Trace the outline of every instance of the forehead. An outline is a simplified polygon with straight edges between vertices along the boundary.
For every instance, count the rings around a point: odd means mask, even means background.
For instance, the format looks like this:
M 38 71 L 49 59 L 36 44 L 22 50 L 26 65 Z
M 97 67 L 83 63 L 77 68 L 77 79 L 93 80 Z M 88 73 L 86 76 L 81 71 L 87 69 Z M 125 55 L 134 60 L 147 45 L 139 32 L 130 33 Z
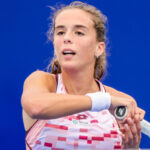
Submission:
M 68 9 L 64 10 L 57 15 L 55 22 L 55 26 L 59 25 L 63 25 L 67 24 L 65 25 L 79 24 L 89 27 L 93 26 L 94 24 L 94 22 L 92 20 L 92 16 L 87 12 L 86 12 L 83 10 L 76 8 L 71 8 L 73 9 Z

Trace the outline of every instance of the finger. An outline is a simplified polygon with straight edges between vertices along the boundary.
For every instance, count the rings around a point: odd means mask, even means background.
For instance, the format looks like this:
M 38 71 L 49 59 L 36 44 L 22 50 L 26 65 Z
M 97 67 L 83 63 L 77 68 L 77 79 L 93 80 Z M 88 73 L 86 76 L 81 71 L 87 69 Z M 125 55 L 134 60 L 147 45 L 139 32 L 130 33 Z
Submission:
M 127 122 L 129 127 L 130 127 L 132 134 L 136 134 L 137 132 L 136 126 L 133 119 L 129 118 L 127 118 Z
M 132 141 L 135 145 L 136 144 L 139 142 L 139 138 L 138 135 L 139 137 L 137 127 L 136 125 L 140 125 L 135 123 L 134 124 L 134 120 L 130 118 L 128 118 L 127 121 L 129 127 L 132 135 L 134 137 L 130 140 L 134 140 Z M 136 118 L 138 117 L 137 115 Z
M 134 99 L 133 99 L 129 101 L 128 106 L 129 112 L 127 113 L 129 113 L 128 117 L 132 117 L 130 118 L 134 117 L 135 113 L 136 113 L 137 105 Z
M 124 126 L 125 130 L 126 142 L 126 143 L 130 145 L 131 143 L 132 145 L 133 136 L 129 127 L 128 124 L 125 124 Z
M 143 120 L 145 115 L 145 111 L 142 109 L 138 107 L 139 108 L 137 108 L 140 115 L 140 120 Z
M 128 141 L 128 137 L 125 131 L 124 124 L 123 124 L 119 122 L 118 121 L 119 126 L 119 130 L 120 130 L 122 134 L 121 133 L 122 140 L 122 144 L 123 148 L 128 148 L 127 145 Z
M 137 146 L 137 148 L 140 144 L 141 140 L 141 128 L 140 119 L 140 115 L 141 114 L 137 113 L 134 118 L 135 124 L 136 124 L 137 134 L 137 140 L 138 140 L 136 144 Z
M 136 114 L 134 118 L 135 124 L 136 124 L 137 134 L 140 135 L 141 135 L 141 128 L 140 119 L 140 115 L 138 114 Z
M 133 102 L 133 110 L 132 119 L 136 113 L 137 109 L 137 105 L 136 102 Z
M 124 144 L 127 145 L 128 141 L 129 141 L 128 138 L 128 134 L 127 129 L 128 131 L 128 126 L 125 122 L 125 125 L 124 123 L 120 129 L 121 133 L 122 131 L 122 139 Z
M 122 136 L 122 143 L 123 149 L 128 148 L 128 137 L 127 133 L 124 133 Z
M 129 118 L 128 120 L 128 124 L 130 127 L 131 131 L 133 135 L 133 143 L 138 147 L 140 143 L 141 139 L 141 130 L 140 119 L 139 114 L 136 114 L 133 119 L 135 120 L 133 121 L 132 119 L 132 122 Z M 135 130 L 136 127 L 136 132 Z

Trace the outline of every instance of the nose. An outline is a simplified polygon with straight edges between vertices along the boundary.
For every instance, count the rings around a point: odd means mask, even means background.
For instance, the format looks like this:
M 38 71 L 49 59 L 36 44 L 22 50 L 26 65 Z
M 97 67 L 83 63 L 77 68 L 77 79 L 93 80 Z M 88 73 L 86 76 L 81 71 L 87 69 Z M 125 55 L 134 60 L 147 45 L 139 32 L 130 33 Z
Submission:
M 72 43 L 72 33 L 69 31 L 65 33 L 64 38 L 64 42 L 65 44 L 70 43 Z

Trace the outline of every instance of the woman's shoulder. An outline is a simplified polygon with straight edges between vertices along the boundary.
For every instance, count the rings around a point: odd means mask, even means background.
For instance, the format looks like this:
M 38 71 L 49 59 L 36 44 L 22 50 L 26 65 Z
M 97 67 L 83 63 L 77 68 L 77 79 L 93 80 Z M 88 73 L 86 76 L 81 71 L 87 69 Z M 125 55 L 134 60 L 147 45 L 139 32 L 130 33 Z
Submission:
M 51 74 L 51 73 L 40 70 L 37 70 L 33 72 L 25 79 L 24 86 L 35 86 L 33 85 L 37 86 L 41 86 L 46 87 L 52 91 L 55 89 L 56 89 L 56 76 L 55 74 Z
M 112 87 L 104 85 L 104 87 L 106 91 L 107 92 L 111 94 L 112 95 L 124 97 L 128 98 L 133 99 L 133 97 L 127 94 Z
M 55 76 L 55 74 L 51 74 L 51 73 L 40 70 L 37 70 L 33 72 L 27 77 L 39 77 L 43 79 L 55 79 L 56 74 Z

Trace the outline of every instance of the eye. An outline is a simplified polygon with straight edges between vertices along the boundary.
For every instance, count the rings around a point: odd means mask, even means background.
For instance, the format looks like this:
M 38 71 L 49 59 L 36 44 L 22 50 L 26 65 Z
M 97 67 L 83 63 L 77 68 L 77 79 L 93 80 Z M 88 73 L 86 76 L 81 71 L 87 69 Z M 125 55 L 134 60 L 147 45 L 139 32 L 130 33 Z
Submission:
M 55 34 L 59 35 L 62 35 L 66 32 L 62 31 L 60 31 Z
M 83 32 L 77 31 L 75 33 L 80 36 L 83 36 L 85 34 Z

